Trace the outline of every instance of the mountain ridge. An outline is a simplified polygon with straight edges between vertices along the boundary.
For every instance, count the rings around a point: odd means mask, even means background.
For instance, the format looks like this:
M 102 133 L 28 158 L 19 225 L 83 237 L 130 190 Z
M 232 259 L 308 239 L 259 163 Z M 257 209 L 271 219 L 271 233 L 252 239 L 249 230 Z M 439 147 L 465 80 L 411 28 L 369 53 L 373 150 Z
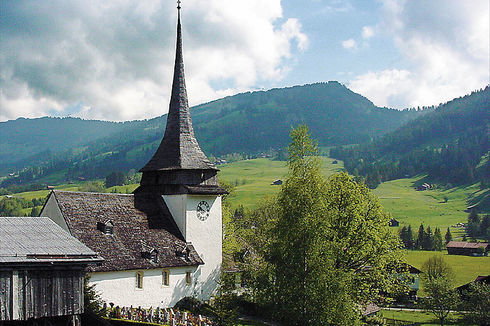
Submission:
M 203 150 L 209 155 L 219 156 L 230 153 L 257 153 L 271 149 L 279 149 L 285 147 L 289 141 L 289 130 L 300 123 L 309 125 L 313 137 L 317 139 L 321 146 L 362 143 L 395 129 L 404 123 L 426 112 L 413 110 L 399 110 L 377 107 L 365 97 L 353 92 L 340 83 L 333 81 L 261 91 L 242 93 L 196 106 L 191 109 L 196 136 Z M 0 157 L 10 156 L 11 160 L 0 160 L 0 171 L 6 172 L 21 171 L 29 166 L 39 168 L 28 179 L 33 181 L 46 174 L 48 170 L 61 169 L 69 171 L 70 177 L 75 177 L 79 170 L 79 176 L 99 177 L 113 170 L 139 169 L 150 157 L 163 136 L 166 114 L 152 119 L 131 121 L 122 123 L 96 121 L 99 126 L 108 126 L 104 132 L 96 128 L 91 138 L 84 142 L 71 141 L 58 148 L 36 147 L 36 139 L 26 131 L 24 136 L 32 141 L 29 148 L 36 148 L 38 152 L 33 152 L 29 155 L 17 155 L 13 152 L 2 152 L 1 148 L 12 144 L 8 137 L 0 138 Z M 91 120 L 65 118 L 64 122 L 90 123 Z M 53 139 L 67 138 L 63 135 L 52 135 Z M 78 133 L 87 132 L 86 128 Z

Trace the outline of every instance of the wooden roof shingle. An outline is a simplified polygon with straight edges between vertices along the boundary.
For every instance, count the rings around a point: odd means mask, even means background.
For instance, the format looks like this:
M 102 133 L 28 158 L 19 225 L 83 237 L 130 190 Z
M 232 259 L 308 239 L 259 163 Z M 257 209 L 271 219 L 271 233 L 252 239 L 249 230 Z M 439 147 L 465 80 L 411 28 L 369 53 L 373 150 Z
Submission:
M 105 260 L 103 265 L 91 267 L 90 271 L 114 271 L 136 269 L 146 269 L 164 267 L 194 266 L 203 264 L 203 262 L 191 244 L 186 243 L 174 221 L 169 210 L 161 196 L 149 194 L 107 194 L 59 191 L 55 190 L 51 194 L 55 198 L 65 220 L 72 235 L 93 250 L 99 253 Z M 109 219 L 114 225 L 112 234 L 106 234 L 97 228 L 97 223 L 106 223 Z M 158 261 L 154 262 L 143 255 L 146 248 L 154 248 L 158 253 Z M 189 254 L 185 256 L 186 248 Z
M 185 81 L 182 45 L 182 37 L 180 17 L 180 9 L 179 11 L 177 29 L 176 53 L 171 97 L 165 132 L 162 141 L 154 155 L 150 160 L 140 171 L 141 172 L 182 169 L 201 170 L 218 170 L 208 159 L 201 149 L 195 137 L 189 108 Z

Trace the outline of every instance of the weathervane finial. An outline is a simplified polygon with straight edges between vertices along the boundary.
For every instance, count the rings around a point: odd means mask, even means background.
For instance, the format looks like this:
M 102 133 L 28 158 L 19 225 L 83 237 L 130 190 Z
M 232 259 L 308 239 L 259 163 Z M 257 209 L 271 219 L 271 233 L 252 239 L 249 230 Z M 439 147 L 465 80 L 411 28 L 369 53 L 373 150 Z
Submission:
M 181 0 L 177 0 L 177 9 L 180 10 L 181 8 Z

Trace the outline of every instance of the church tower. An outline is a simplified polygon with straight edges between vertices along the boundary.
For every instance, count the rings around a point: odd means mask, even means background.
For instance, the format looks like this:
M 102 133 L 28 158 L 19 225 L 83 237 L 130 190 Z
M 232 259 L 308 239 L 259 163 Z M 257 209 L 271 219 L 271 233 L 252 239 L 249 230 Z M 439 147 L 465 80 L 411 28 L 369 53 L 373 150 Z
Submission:
M 217 180 L 218 169 L 211 163 L 201 149 L 195 137 L 188 103 L 184 72 L 180 10 L 180 1 L 178 1 L 178 12 L 176 53 L 171 97 L 165 133 L 163 138 L 156 152 L 147 164 L 140 170 L 142 177 L 139 188 L 135 189 L 135 195 L 142 194 L 152 194 L 162 196 L 185 240 L 193 246 L 204 262 L 193 275 L 194 296 L 202 300 L 207 300 L 216 288 L 221 266 L 222 256 L 222 221 L 221 196 L 227 192 L 219 186 Z

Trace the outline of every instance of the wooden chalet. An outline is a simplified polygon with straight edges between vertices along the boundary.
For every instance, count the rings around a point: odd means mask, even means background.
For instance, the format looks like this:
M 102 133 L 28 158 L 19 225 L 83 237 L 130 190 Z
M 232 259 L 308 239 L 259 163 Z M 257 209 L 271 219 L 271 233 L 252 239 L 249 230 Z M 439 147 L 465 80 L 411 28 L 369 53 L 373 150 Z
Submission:
M 85 268 L 90 265 L 94 265 L 103 261 L 96 253 L 80 242 L 47 217 L 0 217 L 0 324 L 7 321 L 35 321 L 39 319 L 60 321 L 65 325 L 80 325 L 79 315 L 83 312 L 83 292 Z
M 446 247 L 449 255 L 459 255 L 476 256 L 487 255 L 490 248 L 490 243 L 476 242 L 455 241 L 451 241 L 446 244 Z

